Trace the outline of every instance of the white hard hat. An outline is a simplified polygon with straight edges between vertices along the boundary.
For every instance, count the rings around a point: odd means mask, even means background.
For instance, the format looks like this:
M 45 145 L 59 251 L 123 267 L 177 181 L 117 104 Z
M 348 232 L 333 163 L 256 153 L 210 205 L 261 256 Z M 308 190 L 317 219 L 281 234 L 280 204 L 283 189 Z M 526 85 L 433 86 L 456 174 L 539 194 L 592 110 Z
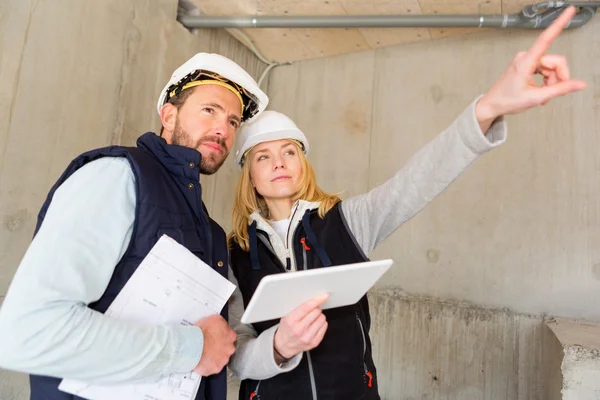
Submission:
M 186 88 L 198 85 L 200 81 L 217 81 L 235 93 L 243 104 L 242 122 L 250 122 L 264 111 L 269 101 L 268 97 L 259 87 L 257 83 L 246 71 L 233 61 L 220 55 L 211 53 L 198 53 L 174 71 L 173 75 L 161 92 L 157 104 L 157 110 L 159 114 L 163 105 Z
M 244 125 L 238 134 L 236 143 L 235 161 L 241 171 L 245 156 L 247 151 L 258 144 L 265 142 L 286 139 L 292 139 L 301 143 L 304 154 L 308 154 L 309 148 L 308 140 L 304 134 L 290 118 L 283 114 L 272 110 L 265 111 L 252 122 Z

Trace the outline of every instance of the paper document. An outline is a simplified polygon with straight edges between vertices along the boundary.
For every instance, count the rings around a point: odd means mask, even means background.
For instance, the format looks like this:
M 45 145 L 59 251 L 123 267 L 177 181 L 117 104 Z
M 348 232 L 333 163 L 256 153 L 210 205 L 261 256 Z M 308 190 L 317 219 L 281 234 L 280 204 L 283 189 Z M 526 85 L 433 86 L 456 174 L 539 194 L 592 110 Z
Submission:
M 156 325 L 160 324 L 173 325 L 191 325 L 199 319 L 215 314 L 219 314 L 235 289 L 234 285 L 184 247 L 168 236 L 163 235 L 142 262 L 108 309 L 105 315 L 115 318 Z M 194 399 L 200 384 L 201 377 L 194 373 L 172 375 L 154 383 L 102 386 L 71 380 L 63 380 L 59 386 L 60 390 L 88 399 L 99 400 L 176 400 Z

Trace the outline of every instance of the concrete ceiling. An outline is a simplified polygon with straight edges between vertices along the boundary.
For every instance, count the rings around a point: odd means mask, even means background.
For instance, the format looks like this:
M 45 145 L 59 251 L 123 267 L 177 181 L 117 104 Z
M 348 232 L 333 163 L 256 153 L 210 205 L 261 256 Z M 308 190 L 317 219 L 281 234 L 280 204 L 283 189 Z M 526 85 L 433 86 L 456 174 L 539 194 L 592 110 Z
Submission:
M 412 14 L 483 14 L 515 13 L 520 11 L 524 5 L 539 3 L 535 0 L 371 0 L 191 0 L 200 10 L 201 14 L 212 16 L 293 15 L 321 15 Z M 477 28 L 376 28 L 312 29 L 298 28 L 292 29 L 272 28 L 270 29 L 243 29 L 245 33 L 264 56 L 273 61 L 291 61 L 329 56 L 406 43 L 434 40 L 439 38 L 463 34 L 477 30 Z M 237 36 L 235 32 L 231 30 L 232 35 Z

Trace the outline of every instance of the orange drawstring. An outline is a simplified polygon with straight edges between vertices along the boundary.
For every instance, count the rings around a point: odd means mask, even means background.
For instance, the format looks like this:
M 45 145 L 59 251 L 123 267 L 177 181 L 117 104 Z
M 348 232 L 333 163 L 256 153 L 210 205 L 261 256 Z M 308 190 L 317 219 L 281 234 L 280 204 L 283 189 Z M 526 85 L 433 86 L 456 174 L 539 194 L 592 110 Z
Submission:
M 306 243 L 306 238 L 301 238 L 301 242 L 303 245 L 305 250 L 307 251 L 311 250 L 309 246 Z

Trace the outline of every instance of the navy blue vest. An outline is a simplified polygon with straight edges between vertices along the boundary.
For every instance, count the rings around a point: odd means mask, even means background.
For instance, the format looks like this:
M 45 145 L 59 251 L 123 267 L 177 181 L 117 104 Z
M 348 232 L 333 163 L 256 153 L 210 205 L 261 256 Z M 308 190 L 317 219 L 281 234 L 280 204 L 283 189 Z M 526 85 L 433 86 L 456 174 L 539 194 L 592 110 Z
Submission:
M 147 254 L 162 235 L 166 234 L 187 248 L 222 275 L 227 278 L 228 256 L 225 233 L 222 228 L 210 218 L 202 201 L 199 166 L 201 155 L 198 151 L 185 147 L 167 144 L 165 140 L 149 131 L 137 139 L 137 147 L 113 146 L 89 151 L 74 159 L 51 190 L 39 214 L 35 234 L 39 230 L 56 189 L 72 174 L 86 164 L 102 157 L 125 157 L 130 163 L 135 177 L 136 189 L 136 213 L 132 236 L 129 246 L 121 260 L 116 266 L 106 291 L 99 300 L 89 305 L 91 309 L 104 313 Z M 73 400 L 79 398 L 57 390 L 61 379 L 34 375 L 30 375 L 31 400 Z M 227 384 L 226 368 L 219 373 L 203 379 L 196 400 L 225 400 Z M 227 305 L 221 315 L 227 319 Z
M 327 331 L 320 345 L 304 355 L 299 365 L 293 370 L 261 381 L 246 379 L 241 382 L 238 400 L 313 400 L 313 389 L 319 400 L 380 400 L 377 372 L 372 355 L 372 345 L 369 333 L 371 322 L 368 300 L 366 295 L 355 304 L 323 311 L 328 321 Z M 337 203 L 323 218 L 318 216 L 317 210 L 307 211 L 302 218 L 302 223 L 295 227 L 292 236 L 291 254 L 298 269 L 328 268 L 332 266 L 367 261 L 350 230 L 341 211 L 341 203 Z M 285 267 L 274 253 L 267 233 L 261 230 L 253 223 L 249 228 L 250 251 L 246 252 L 234 241 L 230 247 L 230 262 L 246 307 L 262 279 L 266 276 L 285 272 Z M 278 323 L 278 319 L 251 324 L 259 334 Z

